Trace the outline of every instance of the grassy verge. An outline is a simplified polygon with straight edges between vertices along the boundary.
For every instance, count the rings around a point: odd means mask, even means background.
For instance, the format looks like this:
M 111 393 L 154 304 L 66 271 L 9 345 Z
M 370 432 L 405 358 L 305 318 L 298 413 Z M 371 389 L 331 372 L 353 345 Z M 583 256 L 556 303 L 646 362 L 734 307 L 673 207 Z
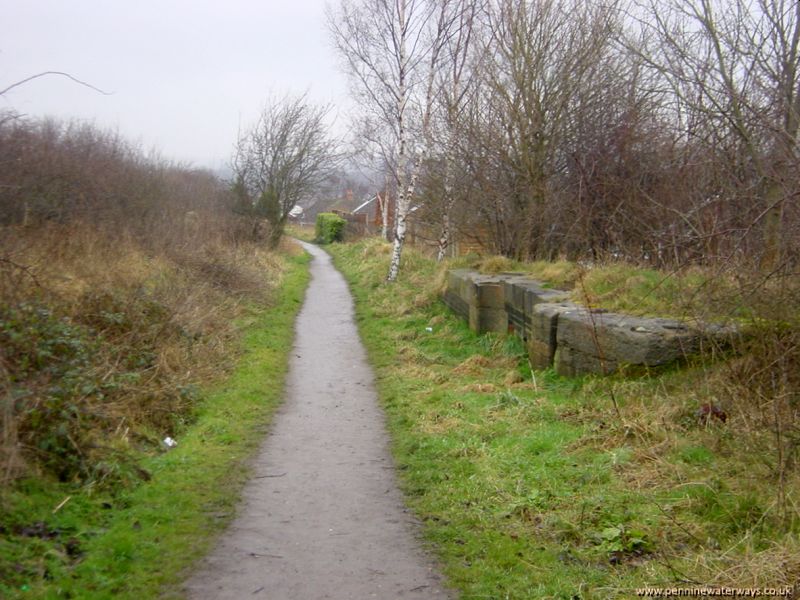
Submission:
M 778 483 L 770 429 L 757 426 L 745 411 L 730 403 L 726 422 L 697 415 L 706 402 L 720 400 L 723 365 L 706 365 L 635 380 L 620 378 L 565 380 L 548 371 L 531 373 L 519 340 L 489 335 L 475 336 L 436 299 L 442 272 L 427 259 L 407 249 L 400 283 L 384 284 L 390 248 L 377 240 L 330 246 L 330 251 L 351 285 L 362 335 L 377 373 L 379 391 L 388 416 L 395 456 L 409 505 L 424 522 L 426 534 L 445 565 L 446 574 L 465 600 L 505 598 L 555 598 L 574 599 L 633 598 L 638 587 L 769 586 L 793 585 L 800 577 L 800 555 L 798 505 L 800 486 L 796 470 L 784 473 Z
M 0 561 L 6 572 L 0 583 L 0 596 L 12 598 L 152 598 L 164 594 L 178 596 L 177 586 L 194 560 L 207 549 L 214 534 L 228 522 L 247 472 L 243 460 L 252 453 L 281 397 L 294 323 L 308 279 L 306 256 L 294 256 L 270 307 L 252 306 L 239 321 L 239 329 L 243 331 L 242 354 L 230 376 L 203 394 L 194 423 L 177 435 L 178 446 L 140 463 L 150 481 L 111 494 L 90 484 L 79 487 L 42 478 L 22 481 L 3 494 L 4 521 L 0 538 Z

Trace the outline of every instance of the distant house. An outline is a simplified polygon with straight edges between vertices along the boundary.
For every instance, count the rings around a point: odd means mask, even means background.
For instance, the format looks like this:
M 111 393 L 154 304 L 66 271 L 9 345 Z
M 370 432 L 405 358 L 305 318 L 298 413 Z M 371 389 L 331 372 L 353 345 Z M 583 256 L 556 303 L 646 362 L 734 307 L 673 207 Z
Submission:
M 358 237 L 366 235 L 379 235 L 382 227 L 382 215 L 377 194 L 363 196 L 358 204 L 351 193 L 329 205 L 328 211 L 339 215 L 347 221 L 346 235 L 353 237 Z M 432 252 L 436 251 L 441 230 L 441 225 L 438 219 L 421 205 L 416 205 L 411 208 L 408 214 L 406 240 L 409 244 L 427 248 Z M 467 232 L 462 228 L 454 226 L 448 252 L 448 256 L 456 256 L 472 252 L 483 254 L 488 252 L 485 242 L 483 242 L 480 228 L 472 227 Z M 396 210 L 396 202 L 394 196 L 388 195 L 387 239 L 393 241 Z
M 302 221 L 304 217 L 305 213 L 305 209 L 299 205 L 295 205 L 288 213 L 289 220 L 294 221 Z
M 377 234 L 381 230 L 383 219 L 377 194 L 373 194 L 361 203 L 358 207 L 353 210 L 353 215 L 366 215 L 366 222 L 368 230 Z M 396 210 L 394 197 L 389 196 L 387 210 L 388 210 L 387 235 L 391 240 L 391 233 L 394 228 L 394 219 Z

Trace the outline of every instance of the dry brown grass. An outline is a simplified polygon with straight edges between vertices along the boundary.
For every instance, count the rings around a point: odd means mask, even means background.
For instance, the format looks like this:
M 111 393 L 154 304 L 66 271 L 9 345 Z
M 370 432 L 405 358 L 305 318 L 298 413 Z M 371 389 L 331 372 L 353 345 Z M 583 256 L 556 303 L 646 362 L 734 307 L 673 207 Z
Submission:
M 519 270 L 519 264 L 518 262 L 503 256 L 490 256 L 481 258 L 474 263 L 474 267 L 482 273 L 494 274 L 511 271 Z
M 800 540 L 789 537 L 778 544 L 774 544 L 766 549 L 760 549 L 754 546 L 753 541 L 745 535 L 737 545 L 739 552 L 730 552 L 719 555 L 698 555 L 696 559 L 698 568 L 707 574 L 708 580 L 717 586 L 736 587 L 760 587 L 797 586 L 800 579 Z
M 491 366 L 492 362 L 490 359 L 482 355 L 473 355 L 463 361 L 453 369 L 453 374 L 459 374 L 478 375 L 483 374 L 485 370 Z
M 237 332 L 234 322 L 248 302 L 266 302 L 269 291 L 278 285 L 282 270 L 281 259 L 253 244 L 226 244 L 225 229 L 208 217 L 195 219 L 191 236 L 175 235 L 170 244 L 146 238 L 122 227 L 110 228 L 76 222 L 24 228 L 5 227 L 0 235 L 0 301 L 7 317 L 20 307 L 35 307 L 47 313 L 40 327 L 68 328 L 82 357 L 72 368 L 81 372 L 76 376 L 61 366 L 63 356 L 40 357 L 41 369 L 22 367 L 20 352 L 35 352 L 35 345 L 21 343 L 3 352 L 1 369 L 4 393 L 0 462 L 4 482 L 36 469 L 54 470 L 62 479 L 77 477 L 104 480 L 114 476 L 104 465 L 110 460 L 126 462 L 125 455 L 135 447 L 156 442 L 165 435 L 174 435 L 193 411 L 196 401 L 194 390 L 222 374 L 230 360 Z M 57 405 L 77 415 L 67 420 L 66 442 L 54 432 L 65 426 L 52 412 Z M 49 435 L 55 450 L 39 449 Z M 35 317 L 31 317 L 29 335 L 37 335 Z M 57 400 L 50 391 L 53 385 L 61 386 Z M 53 458 L 52 452 L 76 456 Z M 0 335 L 15 335 L 7 330 Z
M 462 393 L 494 393 L 499 391 L 499 388 L 495 385 L 491 383 L 474 383 L 462 387 L 459 391 Z
M 259 241 L 266 234 L 260 221 L 234 214 L 233 197 L 226 185 L 208 172 L 188 169 L 147 157 L 116 134 L 97 130 L 90 125 L 16 119 L 0 123 L 0 286 L 0 384 L 2 395 L 0 464 L 6 481 L 28 468 L 48 470 L 63 479 L 109 478 L 107 471 L 123 464 L 128 447 L 155 442 L 186 424 L 195 408 L 197 387 L 219 375 L 229 360 L 236 331 L 233 322 L 247 303 L 266 302 L 282 276 L 281 258 L 262 250 Z
M 504 355 L 497 355 L 489 357 L 476 354 L 464 360 L 453 368 L 452 372 L 459 375 L 478 376 L 482 376 L 491 371 L 500 372 L 506 370 L 503 380 L 507 386 L 522 382 L 518 372 L 515 368 L 514 360 Z

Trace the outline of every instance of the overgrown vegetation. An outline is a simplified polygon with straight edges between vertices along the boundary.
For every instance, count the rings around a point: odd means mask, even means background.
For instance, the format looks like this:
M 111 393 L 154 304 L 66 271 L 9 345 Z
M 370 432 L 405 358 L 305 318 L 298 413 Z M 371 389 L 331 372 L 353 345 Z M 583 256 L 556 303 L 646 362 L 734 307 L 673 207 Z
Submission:
M 286 253 L 265 250 L 268 231 L 259 220 L 234 214 L 235 199 L 226 186 L 209 173 L 176 166 L 145 156 L 120 138 L 86 125 L 27 120 L 9 115 L 0 121 L 0 489 L 0 596 L 67 574 L 73 562 L 93 562 L 90 540 L 111 523 L 121 507 L 133 506 L 137 488 L 158 489 L 162 464 L 149 458 L 165 450 L 167 437 L 181 440 L 204 411 L 207 387 L 227 375 L 239 360 L 243 316 L 262 315 L 277 302 L 287 268 Z M 272 324 L 283 335 L 272 363 L 266 367 L 277 387 L 292 325 Z M 173 501 L 157 494 L 147 497 L 163 506 Z M 249 402 L 259 401 L 250 389 Z M 196 525 L 192 545 L 202 527 Z M 290 310 L 280 318 L 290 320 Z
M 588 306 L 635 315 L 664 316 L 705 321 L 745 320 L 765 310 L 764 301 L 772 289 L 776 300 L 795 293 L 788 288 L 781 291 L 779 286 L 789 284 L 789 278 L 784 277 L 778 285 L 778 278 L 759 291 L 743 283 L 754 273 L 734 272 L 722 265 L 717 267 L 688 267 L 665 272 L 618 261 L 580 264 L 568 261 L 538 261 L 526 263 L 499 256 L 480 256 L 468 255 L 452 260 L 449 264 L 454 268 L 470 268 L 486 274 L 507 273 L 512 272 L 532 277 L 556 288 L 568 290 L 572 301 Z M 761 306 L 756 307 L 752 299 L 755 292 L 759 292 Z
M 437 272 L 434 262 L 411 250 L 404 255 L 404 277 L 392 286 L 383 282 L 391 246 L 371 238 L 357 244 L 330 246 L 337 263 L 352 284 L 362 333 L 377 372 L 378 384 L 394 439 L 394 451 L 409 504 L 425 523 L 425 531 L 444 562 L 447 574 L 466 598 L 629 598 L 639 586 L 792 586 L 800 579 L 800 513 L 798 509 L 797 426 L 797 306 L 791 302 L 782 314 L 759 312 L 755 297 L 748 297 L 752 324 L 781 330 L 777 337 L 754 336 L 737 357 L 722 361 L 699 361 L 684 369 L 633 379 L 614 377 L 565 380 L 548 371 L 531 373 L 521 343 L 514 337 L 476 336 L 438 301 L 444 266 Z M 598 291 L 588 277 L 588 292 Z
M 343 0 L 332 5 L 328 15 L 334 43 L 352 83 L 359 110 L 352 126 L 362 158 L 380 172 L 374 183 L 375 190 L 390 182 L 397 212 L 395 271 L 409 219 L 425 225 L 424 237 L 444 254 L 454 239 L 479 243 L 488 251 L 524 260 L 602 260 L 620 258 L 661 268 L 726 261 L 771 273 L 795 271 L 800 247 L 800 218 L 796 200 L 800 155 L 800 7 L 789 0 L 417 0 Z

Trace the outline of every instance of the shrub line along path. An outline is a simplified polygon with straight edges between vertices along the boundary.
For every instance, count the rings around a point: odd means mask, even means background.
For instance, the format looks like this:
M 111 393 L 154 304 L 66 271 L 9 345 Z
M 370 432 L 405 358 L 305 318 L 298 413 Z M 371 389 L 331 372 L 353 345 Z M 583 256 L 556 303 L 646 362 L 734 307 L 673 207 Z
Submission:
M 266 598 L 270 600 L 294 600 L 386 598 L 449 598 L 440 576 L 414 536 L 418 526 L 405 508 L 397 484 L 382 411 L 378 404 L 371 371 L 354 322 L 352 299 L 344 279 L 332 265 L 327 253 L 312 245 L 302 244 L 314 258 L 311 264 L 312 280 L 297 322 L 284 403 L 277 413 L 270 432 L 253 464 L 253 479 L 246 485 L 237 517 L 185 586 L 190 599 Z

